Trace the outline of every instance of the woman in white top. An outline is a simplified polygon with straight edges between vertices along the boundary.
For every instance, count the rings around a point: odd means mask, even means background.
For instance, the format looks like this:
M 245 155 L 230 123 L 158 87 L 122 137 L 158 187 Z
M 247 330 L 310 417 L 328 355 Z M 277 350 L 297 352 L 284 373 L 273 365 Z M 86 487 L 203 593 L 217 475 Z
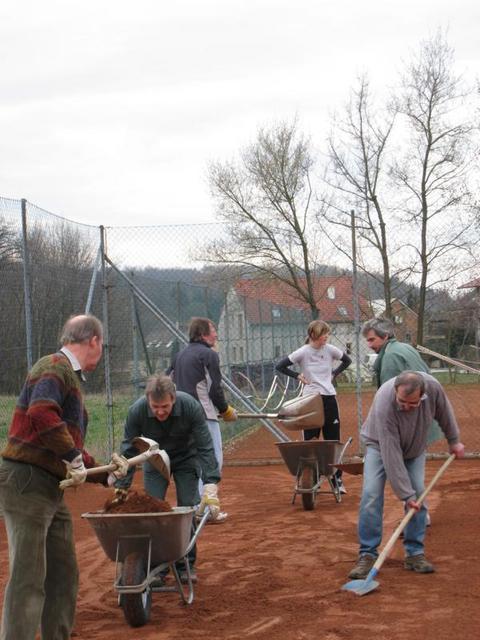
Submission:
M 298 380 L 304 384 L 304 395 L 315 393 L 319 393 L 322 397 L 324 409 L 324 424 L 317 428 L 304 430 L 304 440 L 319 438 L 322 428 L 324 440 L 340 440 L 340 426 L 339 415 L 334 379 L 352 363 L 349 356 L 333 345 L 327 343 L 330 332 L 330 327 L 325 321 L 315 320 L 308 325 L 306 344 L 278 362 L 276 366 L 277 371 Z M 335 479 L 342 493 L 346 493 L 341 480 L 341 472 L 337 471 Z M 296 364 L 300 370 L 300 374 L 289 367 Z M 339 365 L 334 369 L 335 361 L 340 361 Z

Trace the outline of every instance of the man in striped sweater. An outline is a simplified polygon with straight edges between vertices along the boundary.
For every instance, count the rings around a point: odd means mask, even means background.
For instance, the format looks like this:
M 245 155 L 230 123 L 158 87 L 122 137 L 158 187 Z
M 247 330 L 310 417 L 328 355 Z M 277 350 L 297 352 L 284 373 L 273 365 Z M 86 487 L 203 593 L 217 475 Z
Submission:
M 69 319 L 64 326 L 61 339 L 62 347 L 57 353 L 41 358 L 29 372 L 15 408 L 0 466 L 0 511 L 4 518 L 9 542 L 10 579 L 6 587 L 0 636 L 1 640 L 33 640 L 40 626 L 42 638 L 69 639 L 73 626 L 78 584 L 78 573 L 70 511 L 65 504 L 59 482 L 69 476 L 77 486 L 87 479 L 86 467 L 96 466 L 95 460 L 83 449 L 88 421 L 81 389 L 82 374 L 95 369 L 102 355 L 103 335 L 101 322 L 92 315 L 79 315 Z M 90 476 L 89 479 L 106 484 L 125 474 L 129 463 L 126 467 L 114 473 L 115 478 L 108 478 L 107 474 Z

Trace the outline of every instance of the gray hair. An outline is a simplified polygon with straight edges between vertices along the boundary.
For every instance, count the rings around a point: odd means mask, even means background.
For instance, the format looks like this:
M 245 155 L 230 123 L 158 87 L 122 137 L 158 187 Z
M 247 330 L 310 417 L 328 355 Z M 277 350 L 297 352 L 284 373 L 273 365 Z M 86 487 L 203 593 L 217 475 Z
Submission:
M 367 333 L 372 330 L 381 338 L 385 338 L 386 337 L 390 338 L 394 337 L 394 324 L 390 319 L 381 317 L 376 317 L 366 322 L 365 322 L 362 328 L 362 335 L 366 338 Z
M 93 315 L 87 314 L 83 315 L 76 315 L 69 318 L 63 327 L 60 339 L 61 345 L 75 344 L 82 343 L 90 340 L 94 337 L 103 338 L 103 329 L 101 321 Z
M 400 374 L 395 378 L 394 385 L 396 392 L 400 386 L 405 387 L 405 395 L 410 395 L 419 390 L 421 395 L 423 395 L 425 388 L 425 380 L 421 373 L 414 371 L 410 370 L 406 370 Z
M 146 382 L 145 393 L 147 397 L 155 401 L 159 401 L 169 395 L 175 400 L 176 394 L 176 388 L 174 383 L 169 376 L 162 374 L 157 374 L 149 377 Z

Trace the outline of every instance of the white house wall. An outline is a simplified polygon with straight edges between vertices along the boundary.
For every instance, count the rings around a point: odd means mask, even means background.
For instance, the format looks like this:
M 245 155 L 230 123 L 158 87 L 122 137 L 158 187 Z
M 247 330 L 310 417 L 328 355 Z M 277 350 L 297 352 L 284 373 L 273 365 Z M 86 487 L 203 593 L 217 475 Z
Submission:
M 223 310 L 218 324 L 219 346 L 220 359 L 223 366 L 242 366 L 248 363 L 255 363 L 275 361 L 287 355 L 304 344 L 308 321 L 303 319 L 299 320 L 294 318 L 295 311 L 275 305 L 270 305 L 270 310 L 277 310 L 281 315 L 277 318 L 272 318 L 271 312 L 269 321 L 262 324 L 246 322 L 245 317 L 245 304 L 244 299 L 231 290 L 227 296 L 226 305 Z M 331 323 L 332 333 L 329 341 L 344 352 L 349 344 L 352 359 L 355 363 L 355 345 L 354 326 L 352 322 Z M 365 363 L 366 355 L 369 351 L 362 336 L 360 342 L 360 362 Z

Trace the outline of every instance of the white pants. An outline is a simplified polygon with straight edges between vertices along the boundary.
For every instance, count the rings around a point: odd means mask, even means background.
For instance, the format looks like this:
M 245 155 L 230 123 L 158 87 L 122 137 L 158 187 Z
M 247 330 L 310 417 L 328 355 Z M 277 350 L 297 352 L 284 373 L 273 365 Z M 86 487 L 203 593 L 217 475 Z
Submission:
M 220 427 L 218 420 L 210 420 L 208 419 L 206 420 L 212 440 L 216 459 L 218 464 L 219 470 L 221 472 L 223 465 L 223 454 L 222 439 Z M 199 492 L 201 497 L 203 491 L 203 483 L 201 479 L 199 481 Z

